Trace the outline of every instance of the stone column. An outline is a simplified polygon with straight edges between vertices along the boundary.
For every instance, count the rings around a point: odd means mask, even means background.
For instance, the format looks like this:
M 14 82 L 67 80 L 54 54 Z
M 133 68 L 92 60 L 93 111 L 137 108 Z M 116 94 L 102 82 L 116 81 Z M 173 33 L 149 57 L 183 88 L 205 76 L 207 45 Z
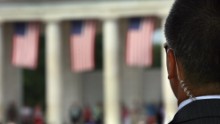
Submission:
M 4 87 L 3 81 L 4 83 L 3 77 L 4 77 L 3 75 L 4 71 L 3 67 L 4 67 L 3 63 L 4 57 L 4 50 L 3 37 L 2 33 L 3 33 L 2 29 L 3 27 L 1 21 L 0 24 L 0 123 L 2 123 L 4 119 L 4 97 L 3 99 L 4 93 L 3 95 L 4 91 L 2 90 L 4 90 L 3 86 Z
M 61 107 L 62 85 L 62 76 L 61 63 L 62 59 L 61 54 L 61 35 L 59 22 L 55 21 L 48 21 L 46 25 L 46 70 L 47 82 L 46 86 L 47 100 L 47 123 L 50 124 L 63 124 Z
M 118 24 L 117 20 L 113 19 L 109 19 L 104 21 L 103 29 L 104 33 L 104 93 L 105 117 L 105 124 L 120 124 L 120 114 L 119 89 L 120 84 L 119 65 L 119 51 L 118 28 Z
M 172 91 L 169 80 L 168 81 L 168 76 L 166 62 L 166 54 L 164 48 L 164 46 L 163 46 L 166 41 L 164 34 L 163 32 L 163 36 L 161 49 L 163 50 L 161 50 L 162 60 L 161 58 L 162 62 L 162 89 L 163 99 L 165 110 L 164 109 L 165 113 L 165 124 L 166 124 L 171 121 L 174 116 L 175 112 L 176 114 L 177 108 L 177 101 Z M 162 31 L 164 31 L 164 26 L 166 19 L 166 17 L 163 17 L 162 20 Z

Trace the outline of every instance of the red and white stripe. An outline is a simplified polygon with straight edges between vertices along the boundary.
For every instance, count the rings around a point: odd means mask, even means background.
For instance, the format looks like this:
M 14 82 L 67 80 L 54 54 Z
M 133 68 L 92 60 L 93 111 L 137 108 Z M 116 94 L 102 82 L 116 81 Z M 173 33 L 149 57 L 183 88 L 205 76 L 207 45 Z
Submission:
M 139 67 L 146 66 L 151 66 L 153 61 L 152 60 L 153 56 L 152 58 L 152 38 L 154 30 L 154 20 L 151 18 L 146 18 L 141 20 L 140 29 L 138 30 L 129 30 L 127 34 L 127 38 L 126 55 L 126 63 L 130 66 L 141 66 Z
M 93 21 L 85 21 L 83 25 L 82 33 L 80 34 L 72 34 L 71 37 L 70 41 L 71 47 L 71 67 L 74 72 L 79 72 L 88 71 L 94 69 L 95 65 L 94 60 L 94 51 L 96 27 L 96 23 Z
M 39 36 L 40 28 L 39 23 L 31 22 L 33 23 L 28 23 L 28 24 L 25 30 L 26 30 L 24 35 L 18 35 L 14 34 L 13 39 L 13 44 L 12 59 L 12 63 L 14 66 L 21 67 L 25 68 L 34 69 L 37 67 L 38 54 L 39 40 Z

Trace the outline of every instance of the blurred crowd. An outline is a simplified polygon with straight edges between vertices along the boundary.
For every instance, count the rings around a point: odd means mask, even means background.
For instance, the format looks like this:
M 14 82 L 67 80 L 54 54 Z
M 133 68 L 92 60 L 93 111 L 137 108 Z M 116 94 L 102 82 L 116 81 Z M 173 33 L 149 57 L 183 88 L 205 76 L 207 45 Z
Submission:
M 6 113 L 6 120 L 7 124 L 18 124 L 16 123 L 21 124 L 45 124 L 44 121 L 44 117 L 41 106 L 39 105 L 37 105 L 33 108 L 27 105 L 24 106 L 20 109 L 19 110 L 15 102 L 12 102 L 12 104 L 11 102 L 7 108 Z
M 71 107 L 69 112 L 69 116 L 72 123 L 73 124 L 103 124 L 103 118 L 104 113 L 103 104 L 101 103 L 96 104 L 95 106 L 91 107 L 88 105 L 86 105 L 82 107 L 80 104 L 74 103 Z
M 162 103 L 157 104 L 153 103 L 145 104 L 139 104 L 135 103 L 132 107 L 129 107 L 123 104 L 121 104 L 121 124 L 163 124 L 164 114 L 163 107 Z M 103 119 L 104 116 L 103 105 L 100 103 L 92 107 L 91 107 L 87 105 L 83 107 L 79 104 L 75 103 L 71 106 L 70 111 L 70 113 L 69 113 L 72 124 L 104 124 Z
M 156 104 L 150 103 L 148 104 L 135 104 L 131 107 L 126 106 L 125 104 L 121 104 L 121 124 L 163 124 L 163 120 L 164 116 L 163 107 L 162 103 Z M 71 123 L 72 124 L 104 124 L 104 113 L 103 104 L 101 103 L 97 103 L 96 105 L 92 106 L 87 105 L 81 106 L 83 105 L 76 103 L 74 103 L 70 106 L 69 111 L 69 119 Z M 19 111 L 15 103 L 12 103 L 8 106 L 7 111 L 7 124 L 17 124 L 17 122 L 19 122 L 18 124 L 46 124 L 45 122 L 44 115 L 42 109 L 40 105 L 37 105 L 33 108 L 27 105 L 23 106 Z

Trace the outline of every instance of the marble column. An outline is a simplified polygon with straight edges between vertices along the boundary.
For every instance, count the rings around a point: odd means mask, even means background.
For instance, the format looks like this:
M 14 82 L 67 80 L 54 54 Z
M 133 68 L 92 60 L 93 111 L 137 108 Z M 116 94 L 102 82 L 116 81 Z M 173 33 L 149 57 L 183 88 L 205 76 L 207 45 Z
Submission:
M 168 81 L 168 76 L 166 64 L 166 55 L 163 45 L 166 41 L 166 39 L 164 35 L 164 32 L 163 35 L 161 50 L 162 60 L 161 58 L 162 62 L 162 90 L 164 106 L 165 116 L 165 124 L 166 124 L 171 121 L 174 116 L 175 112 L 176 114 L 177 108 L 177 101 L 172 91 L 169 80 Z M 163 17 L 162 20 L 162 31 L 164 31 L 164 26 L 166 19 L 166 17 Z
M 46 86 L 47 100 L 47 124 L 62 124 L 62 112 L 61 107 L 62 105 L 61 101 L 62 95 L 62 80 L 61 59 L 62 61 L 61 53 L 62 49 L 61 44 L 61 37 L 60 26 L 59 22 L 55 21 L 48 21 L 46 25 L 46 70 L 47 82 Z
M 109 20 L 105 20 L 103 25 L 104 37 L 104 93 L 105 117 L 105 124 L 120 124 L 120 108 L 119 95 L 120 97 L 119 90 L 120 83 L 119 66 L 119 44 L 118 33 L 119 35 L 118 28 L 118 24 L 117 20 L 113 19 L 107 19 Z

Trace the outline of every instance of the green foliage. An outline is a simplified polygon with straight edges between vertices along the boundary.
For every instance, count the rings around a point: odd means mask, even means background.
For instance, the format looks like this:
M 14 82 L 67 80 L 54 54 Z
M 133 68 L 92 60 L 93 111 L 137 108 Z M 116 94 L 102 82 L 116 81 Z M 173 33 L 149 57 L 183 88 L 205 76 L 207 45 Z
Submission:
M 98 34 L 96 35 L 95 44 L 95 65 L 97 70 L 101 70 L 103 67 L 103 39 L 102 41 L 103 37 L 102 34 Z
M 153 49 L 153 63 L 152 68 L 157 68 L 161 67 L 161 45 L 159 44 L 154 44 Z

